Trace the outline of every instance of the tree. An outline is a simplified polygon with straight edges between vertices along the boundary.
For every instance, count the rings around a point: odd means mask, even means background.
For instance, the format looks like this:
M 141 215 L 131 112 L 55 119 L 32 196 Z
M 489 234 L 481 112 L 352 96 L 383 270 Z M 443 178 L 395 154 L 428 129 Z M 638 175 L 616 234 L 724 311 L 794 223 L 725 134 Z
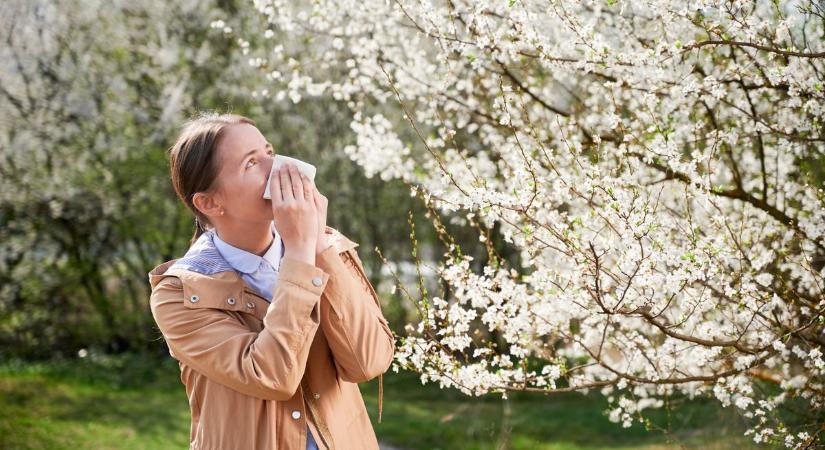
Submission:
M 370 176 L 403 180 L 433 208 L 479 226 L 479 240 L 489 244 L 495 229 L 517 256 L 503 259 L 492 244 L 483 270 L 475 271 L 435 214 L 431 216 L 448 248 L 437 270 L 451 294 L 418 298 L 421 318 L 397 353 L 397 365 L 419 371 L 422 377 L 473 395 L 516 390 L 547 392 L 599 389 L 613 404 L 610 417 L 628 427 L 642 409 L 660 407 L 668 394 L 712 395 L 752 420 L 753 441 L 780 443 L 795 449 L 822 443 L 825 390 L 824 334 L 825 285 L 825 168 L 825 91 L 825 12 L 819 2 L 549 1 L 316 1 L 309 3 L 257 0 L 251 22 L 234 17 L 212 23 L 215 28 L 238 39 L 249 64 L 266 76 L 252 85 L 259 95 L 298 102 L 306 96 L 325 95 L 345 103 L 353 112 L 354 144 L 343 148 Z M 775 409 L 793 398 L 807 405 L 812 415 L 794 425 L 784 422 Z

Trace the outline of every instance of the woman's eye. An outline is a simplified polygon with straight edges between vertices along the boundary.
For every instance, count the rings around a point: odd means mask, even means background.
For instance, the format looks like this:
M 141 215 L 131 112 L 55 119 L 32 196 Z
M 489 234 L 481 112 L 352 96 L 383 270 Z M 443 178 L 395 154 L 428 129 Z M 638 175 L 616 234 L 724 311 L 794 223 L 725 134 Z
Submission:
M 254 161 L 256 160 L 253 159 L 248 162 L 246 167 L 249 168 L 250 166 L 248 165 Z

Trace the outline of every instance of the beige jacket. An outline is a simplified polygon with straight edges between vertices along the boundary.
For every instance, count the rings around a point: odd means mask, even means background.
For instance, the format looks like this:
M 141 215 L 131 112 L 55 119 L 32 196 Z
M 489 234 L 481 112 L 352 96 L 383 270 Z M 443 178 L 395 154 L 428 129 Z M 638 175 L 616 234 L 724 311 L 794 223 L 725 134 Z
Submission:
M 306 450 L 308 423 L 319 449 L 355 450 L 378 449 L 378 443 L 357 384 L 381 375 L 389 368 L 394 354 L 395 338 L 382 313 L 378 297 L 364 273 L 362 264 L 354 248 L 358 245 L 331 227 L 326 227 L 333 245 L 316 256 L 316 266 L 284 256 L 271 304 L 250 288 L 235 271 L 226 271 L 208 275 L 178 268 L 168 269 L 177 258 L 156 266 L 149 274 L 151 311 L 173 357 L 178 360 L 191 411 L 190 450 Z M 382 379 L 379 379 L 379 423 L 382 407 Z

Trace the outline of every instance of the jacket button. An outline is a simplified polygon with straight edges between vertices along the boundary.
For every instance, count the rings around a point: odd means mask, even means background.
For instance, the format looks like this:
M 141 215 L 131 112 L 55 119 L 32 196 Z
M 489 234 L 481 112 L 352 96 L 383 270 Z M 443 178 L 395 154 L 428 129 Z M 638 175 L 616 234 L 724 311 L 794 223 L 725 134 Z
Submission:
M 321 396 L 320 395 L 319 393 L 314 393 L 314 398 L 317 399 Z
M 194 303 L 195 302 L 199 301 L 199 299 L 198 295 L 192 295 L 191 294 L 190 301 Z
M 227 303 L 231 304 L 229 305 L 234 305 L 236 302 L 235 298 L 233 298 L 231 297 L 227 299 Z
M 292 417 L 295 419 L 299 419 L 301 415 L 300 411 L 296 410 L 295 409 L 292 413 Z
M 323 280 L 319 277 L 314 277 L 312 280 L 312 284 L 315 286 L 319 286 L 323 284 Z
M 247 308 L 253 309 L 254 307 L 255 309 L 255 304 L 252 302 L 247 302 Z

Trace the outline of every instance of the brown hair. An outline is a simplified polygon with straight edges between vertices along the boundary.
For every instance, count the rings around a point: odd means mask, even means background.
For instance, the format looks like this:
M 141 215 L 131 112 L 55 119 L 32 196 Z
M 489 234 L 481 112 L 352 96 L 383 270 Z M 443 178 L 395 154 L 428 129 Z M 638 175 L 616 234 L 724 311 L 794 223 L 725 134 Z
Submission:
M 171 178 L 173 186 L 178 196 L 195 216 L 195 228 L 193 236 L 190 241 L 190 246 L 212 225 L 207 217 L 202 214 L 193 204 L 193 195 L 198 192 L 210 192 L 215 186 L 215 181 L 219 172 L 219 167 L 216 160 L 217 146 L 225 131 L 232 125 L 246 123 L 256 126 L 253 120 L 243 116 L 229 113 L 205 112 L 201 111 L 184 123 L 176 141 L 169 151 Z

